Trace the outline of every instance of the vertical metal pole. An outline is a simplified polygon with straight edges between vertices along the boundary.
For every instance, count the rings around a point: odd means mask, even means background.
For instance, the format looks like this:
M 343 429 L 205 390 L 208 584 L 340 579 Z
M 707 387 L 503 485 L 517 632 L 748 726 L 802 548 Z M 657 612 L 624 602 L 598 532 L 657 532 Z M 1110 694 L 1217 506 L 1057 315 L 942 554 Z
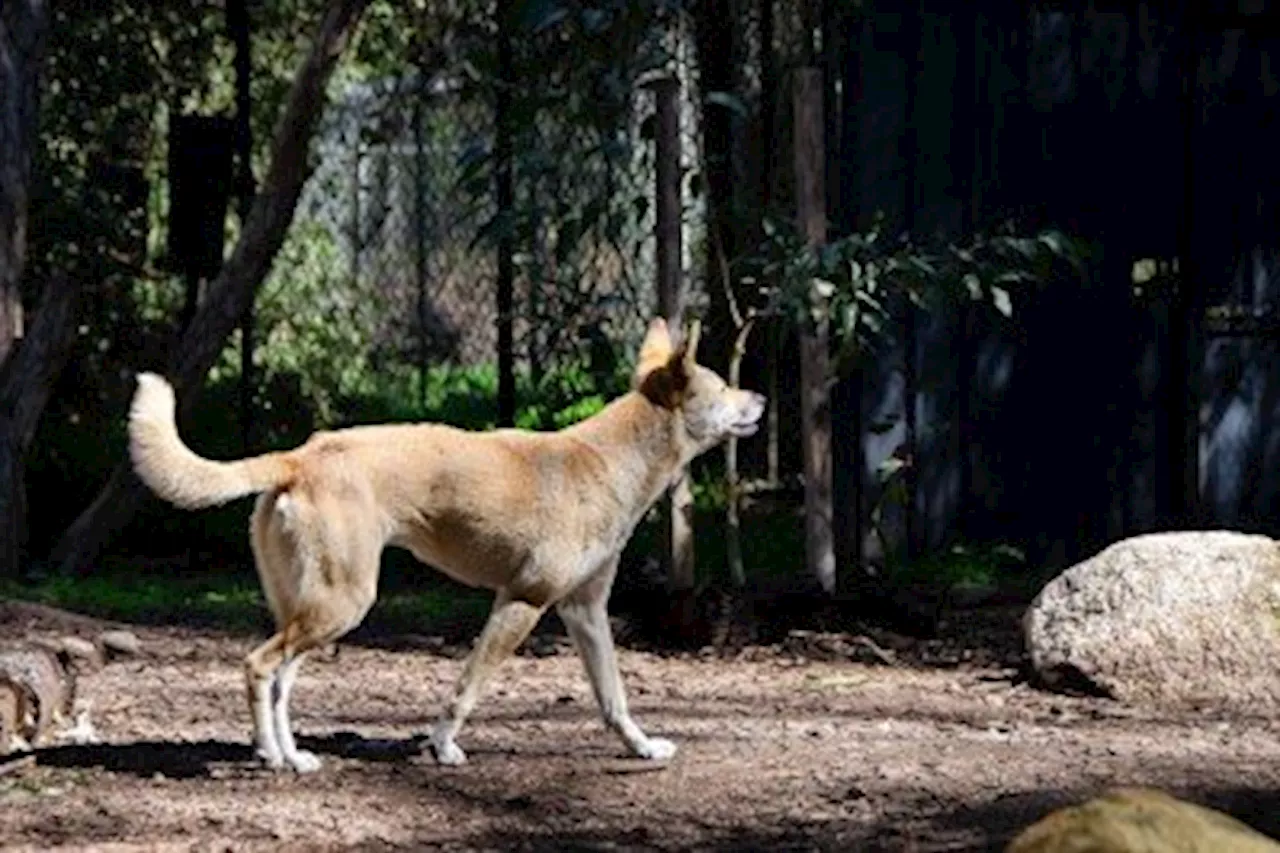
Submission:
M 499 0 L 497 5 L 498 25 L 498 75 L 495 108 L 496 199 L 498 228 L 497 253 L 497 270 L 498 424 L 504 426 L 514 425 L 516 405 L 514 358 L 514 233 L 514 187 L 511 115 L 513 78 L 513 60 L 510 27 L 511 0 Z
M 416 261 L 419 399 L 420 411 L 425 414 L 427 395 L 428 351 L 427 310 L 427 282 L 426 203 L 425 192 L 426 168 L 422 126 L 424 113 L 423 101 L 426 96 L 426 88 L 423 68 L 419 65 L 417 69 L 418 77 L 413 112 L 415 212 L 414 221 Z
M 251 67 L 250 44 L 250 23 L 245 0 L 228 0 L 226 11 L 227 25 L 235 45 L 236 105 L 235 121 L 236 127 L 237 171 L 236 186 L 240 227 L 245 228 L 255 193 L 255 182 L 252 170 L 252 144 L 250 83 Z M 254 303 L 251 297 L 241 319 L 241 374 L 239 403 L 243 450 L 247 454 L 251 452 L 254 436 L 253 390 L 254 384 L 253 354 L 254 350 Z
M 352 292 L 359 293 L 361 266 L 361 255 L 363 247 L 361 220 L 362 164 L 362 147 L 361 130 L 363 116 L 357 111 L 353 116 L 347 116 L 353 126 L 351 142 L 353 159 L 350 235 L 351 245 L 350 271 Z

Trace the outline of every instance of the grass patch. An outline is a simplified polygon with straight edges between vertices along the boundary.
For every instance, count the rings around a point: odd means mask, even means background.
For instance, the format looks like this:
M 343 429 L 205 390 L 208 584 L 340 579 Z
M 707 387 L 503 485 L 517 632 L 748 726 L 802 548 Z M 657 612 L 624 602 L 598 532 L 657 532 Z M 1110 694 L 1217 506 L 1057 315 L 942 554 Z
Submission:
M 969 586 L 998 586 L 1004 588 L 1018 587 L 1030 581 L 1025 556 L 1020 550 L 1004 544 L 987 545 L 977 544 L 973 545 L 957 544 L 950 548 L 927 554 L 910 563 L 894 562 L 887 566 L 886 573 L 892 583 L 904 585 L 925 584 L 942 587 Z
M 103 619 L 141 625 L 174 625 L 217 628 L 237 632 L 261 634 L 271 631 L 272 619 L 255 578 L 225 573 L 195 578 L 156 574 L 148 576 L 127 572 L 123 566 L 114 571 L 82 577 L 52 576 L 31 583 L 0 582 L 0 597 L 29 601 Z M 487 591 L 466 589 L 444 579 L 432 578 L 415 590 L 400 584 L 381 595 L 365 624 L 375 632 L 420 633 L 448 632 L 484 621 L 493 595 Z
M 80 577 L 50 576 L 32 583 L 6 582 L 0 586 L 0 595 L 47 605 L 99 618 L 146 625 L 177 624 L 221 625 L 234 629 L 255 629 L 269 624 L 270 618 L 257 584 L 242 579 L 223 577 L 192 579 L 169 576 L 150 577 L 113 572 Z

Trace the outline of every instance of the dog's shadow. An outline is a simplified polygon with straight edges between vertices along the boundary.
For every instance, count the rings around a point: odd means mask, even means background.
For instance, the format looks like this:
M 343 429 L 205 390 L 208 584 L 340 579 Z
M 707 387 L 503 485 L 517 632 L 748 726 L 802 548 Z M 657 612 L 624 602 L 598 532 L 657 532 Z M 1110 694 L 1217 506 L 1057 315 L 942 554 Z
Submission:
M 34 752 L 37 766 L 70 769 L 97 769 L 149 778 L 159 775 L 171 779 L 191 779 L 269 771 L 259 765 L 250 744 L 213 740 L 183 742 L 163 741 L 139 741 L 121 744 L 60 745 L 40 748 Z M 372 739 L 350 732 L 338 732 L 324 737 L 299 736 L 298 743 L 300 748 L 324 755 L 378 762 L 391 762 L 407 760 L 429 749 L 424 735 L 399 739 Z

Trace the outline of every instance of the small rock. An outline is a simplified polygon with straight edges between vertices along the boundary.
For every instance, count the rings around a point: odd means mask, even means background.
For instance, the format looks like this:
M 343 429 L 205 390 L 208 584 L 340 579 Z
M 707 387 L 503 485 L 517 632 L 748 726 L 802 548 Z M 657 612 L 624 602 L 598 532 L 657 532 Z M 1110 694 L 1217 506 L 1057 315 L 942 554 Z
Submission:
M 135 656 L 141 653 L 141 644 L 136 635 L 129 631 L 121 630 L 111 630 L 100 635 L 100 640 L 103 646 L 107 651 L 109 658 L 121 656 Z
M 100 648 L 92 642 L 76 636 L 65 636 L 58 642 L 59 649 L 72 661 L 92 670 L 99 668 L 103 662 L 103 655 Z

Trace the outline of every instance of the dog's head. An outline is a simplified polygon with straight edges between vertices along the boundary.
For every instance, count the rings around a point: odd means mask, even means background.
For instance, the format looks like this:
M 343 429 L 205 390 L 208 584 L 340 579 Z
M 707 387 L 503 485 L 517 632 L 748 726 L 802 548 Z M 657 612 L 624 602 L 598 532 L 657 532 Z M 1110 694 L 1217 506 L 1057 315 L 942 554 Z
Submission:
M 730 387 L 719 375 L 695 361 L 700 328 L 695 321 L 678 346 L 674 345 L 665 320 L 657 318 L 651 322 L 642 346 L 633 380 L 633 387 L 654 403 L 681 415 L 683 436 L 693 456 L 730 437 L 745 437 L 756 433 L 767 399 L 759 393 Z

